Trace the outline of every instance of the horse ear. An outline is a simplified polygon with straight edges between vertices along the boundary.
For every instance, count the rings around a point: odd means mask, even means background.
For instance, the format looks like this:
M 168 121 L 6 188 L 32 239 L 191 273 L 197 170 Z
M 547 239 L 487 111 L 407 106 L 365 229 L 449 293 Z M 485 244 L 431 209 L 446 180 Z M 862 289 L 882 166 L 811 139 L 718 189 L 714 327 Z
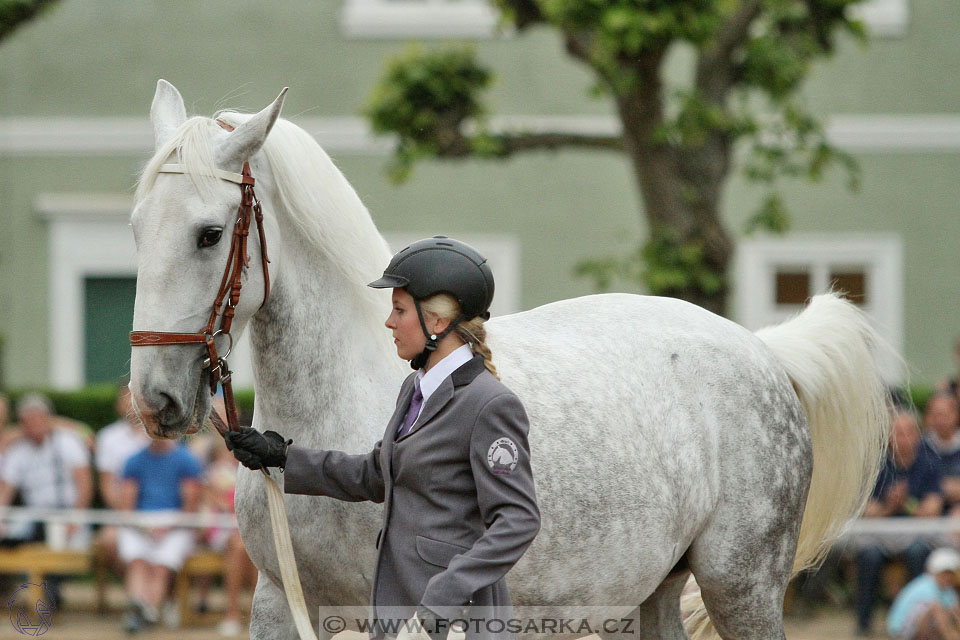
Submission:
M 288 88 L 284 88 L 272 104 L 237 127 L 228 137 L 218 152 L 218 165 L 224 167 L 232 167 L 246 161 L 260 149 L 280 114 L 285 97 Z
M 175 87 L 164 79 L 159 79 L 151 108 L 151 121 L 153 125 L 155 137 L 155 151 L 160 148 L 186 120 L 185 106 L 181 95 Z

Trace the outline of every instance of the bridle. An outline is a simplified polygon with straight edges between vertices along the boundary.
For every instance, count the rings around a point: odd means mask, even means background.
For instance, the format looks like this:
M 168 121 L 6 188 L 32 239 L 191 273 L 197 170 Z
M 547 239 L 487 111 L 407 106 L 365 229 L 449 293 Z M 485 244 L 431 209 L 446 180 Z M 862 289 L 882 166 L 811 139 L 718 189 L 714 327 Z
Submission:
M 241 199 L 232 235 L 230 251 L 217 296 L 214 300 L 207 325 L 199 332 L 130 331 L 130 342 L 132 347 L 186 344 L 205 344 L 208 355 L 202 366 L 210 368 L 210 393 L 215 395 L 218 382 L 223 390 L 227 419 L 226 425 L 215 410 L 211 410 L 211 420 L 222 436 L 227 430 L 238 431 L 240 427 L 232 389 L 231 376 L 227 361 L 233 347 L 233 340 L 230 331 L 242 288 L 242 276 L 249 264 L 247 244 L 251 220 L 255 220 L 259 236 L 264 283 L 264 297 L 261 307 L 266 304 L 270 294 L 270 285 L 266 244 L 261 203 L 257 198 L 254 189 L 255 178 L 251 177 L 249 163 L 245 162 L 240 174 L 214 168 L 212 176 L 240 185 Z M 184 174 L 188 172 L 183 164 L 163 164 L 158 172 Z M 218 354 L 215 339 L 224 335 L 229 341 L 227 352 L 222 356 Z M 217 124 L 229 132 L 235 128 L 220 120 L 216 120 Z M 219 328 L 215 328 L 218 316 L 220 320 Z

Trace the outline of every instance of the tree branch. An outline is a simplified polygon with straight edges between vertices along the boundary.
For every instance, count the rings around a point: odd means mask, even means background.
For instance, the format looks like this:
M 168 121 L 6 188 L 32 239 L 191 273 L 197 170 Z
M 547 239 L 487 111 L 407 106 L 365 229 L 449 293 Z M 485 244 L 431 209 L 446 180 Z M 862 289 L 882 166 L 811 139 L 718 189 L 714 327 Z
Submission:
M 615 151 L 622 152 L 625 148 L 622 136 L 585 134 L 557 132 L 515 133 L 489 133 L 490 146 L 482 150 L 471 141 L 478 139 L 450 133 L 447 129 L 436 147 L 436 156 L 444 158 L 491 157 L 504 158 L 524 151 L 547 150 L 555 151 L 563 147 Z
M 0 0 L 0 41 L 10 35 L 22 24 L 34 18 L 49 6 L 54 4 L 59 0 Z
M 535 1 L 531 0 L 496 0 L 495 4 L 503 10 L 511 12 L 513 16 L 513 21 L 518 31 L 522 31 L 532 26 L 548 22 Z
M 497 138 L 503 146 L 502 156 L 508 156 L 518 152 L 539 149 L 556 150 L 562 147 L 577 147 L 587 149 L 619 151 L 624 151 L 624 141 L 622 136 L 612 136 L 549 132 L 541 133 L 507 134 L 498 135 Z
M 735 81 L 736 64 L 731 58 L 734 50 L 748 38 L 751 24 L 760 15 L 762 8 L 760 0 L 747 0 L 743 5 L 717 32 L 713 46 L 703 49 L 698 57 L 696 77 L 696 83 L 708 100 L 717 100 L 725 97 L 726 91 Z

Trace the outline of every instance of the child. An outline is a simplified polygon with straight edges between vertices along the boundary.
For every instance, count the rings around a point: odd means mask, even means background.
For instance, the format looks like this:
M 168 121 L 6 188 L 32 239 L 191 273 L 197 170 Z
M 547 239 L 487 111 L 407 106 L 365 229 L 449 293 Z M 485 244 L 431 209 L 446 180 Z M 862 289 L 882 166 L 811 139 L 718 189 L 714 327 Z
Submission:
M 926 572 L 908 583 L 892 603 L 888 618 L 888 631 L 891 636 L 903 640 L 960 640 L 960 600 L 954 588 L 957 571 L 960 567 L 960 555 L 953 548 L 938 548 L 931 553 L 926 563 Z

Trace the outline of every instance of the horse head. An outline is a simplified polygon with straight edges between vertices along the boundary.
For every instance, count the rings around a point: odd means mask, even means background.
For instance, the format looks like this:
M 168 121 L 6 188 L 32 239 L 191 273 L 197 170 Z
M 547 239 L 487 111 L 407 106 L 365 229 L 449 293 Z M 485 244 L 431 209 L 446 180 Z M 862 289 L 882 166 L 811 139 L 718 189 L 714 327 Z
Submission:
M 196 333 L 203 331 L 211 315 L 231 252 L 231 240 L 242 195 L 238 184 L 222 178 L 224 172 L 239 174 L 248 162 L 265 214 L 262 226 L 271 252 L 271 275 L 277 270 L 280 236 L 276 220 L 270 213 L 273 196 L 269 168 L 262 147 L 280 113 L 286 90 L 264 110 L 252 116 L 229 114 L 231 124 L 204 117 L 187 118 L 182 97 L 174 86 L 160 79 L 151 108 L 151 119 L 155 135 L 155 154 L 141 176 L 131 220 L 138 256 L 137 287 L 133 323 L 135 331 Z M 151 437 L 172 438 L 197 431 L 210 414 L 210 371 L 217 364 L 208 362 L 208 350 L 202 343 L 143 346 L 132 349 L 130 385 L 134 407 Z M 258 236 L 252 222 L 246 255 L 248 260 L 242 280 L 242 289 L 230 333 L 234 341 L 264 302 L 267 289 Z M 227 340 L 220 336 L 216 343 L 220 354 L 228 350 Z M 164 172 L 171 162 L 179 165 L 182 172 Z

